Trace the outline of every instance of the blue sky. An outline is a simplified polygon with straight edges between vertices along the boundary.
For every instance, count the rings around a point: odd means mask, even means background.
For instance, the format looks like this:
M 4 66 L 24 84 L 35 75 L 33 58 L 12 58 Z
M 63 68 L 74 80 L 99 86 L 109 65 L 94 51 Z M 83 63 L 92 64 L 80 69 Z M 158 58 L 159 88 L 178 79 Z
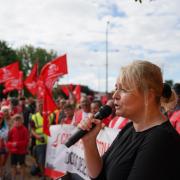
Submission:
M 24 0 L 26 1 L 18 0 L 0 0 L 0 39 L 8 42 L 14 49 L 26 44 L 31 44 L 36 47 L 40 47 L 50 49 L 57 51 L 59 55 L 67 53 L 69 74 L 60 79 L 60 83 L 75 83 L 87 85 L 94 90 L 105 91 L 105 69 L 106 55 L 105 46 L 107 22 L 109 21 L 108 30 L 108 43 L 109 47 L 108 58 L 109 65 L 108 88 L 110 92 L 113 88 L 121 66 L 125 65 L 136 59 L 144 59 L 154 62 L 162 68 L 164 79 L 168 80 L 171 79 L 175 82 L 180 82 L 180 13 L 179 9 L 180 5 L 180 0 L 175 0 L 171 1 L 167 0 L 156 0 L 152 1 L 146 0 L 141 4 L 131 0 L 75 0 Z

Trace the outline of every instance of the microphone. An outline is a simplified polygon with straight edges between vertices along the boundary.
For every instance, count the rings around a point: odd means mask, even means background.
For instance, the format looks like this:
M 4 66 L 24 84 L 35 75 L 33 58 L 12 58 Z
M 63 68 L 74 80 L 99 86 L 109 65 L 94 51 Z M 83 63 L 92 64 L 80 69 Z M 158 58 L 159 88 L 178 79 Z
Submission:
M 78 129 L 68 140 L 65 144 L 65 146 L 69 148 L 71 146 L 74 144 L 86 134 L 90 131 L 80 129 L 79 127 Z M 112 113 L 112 108 L 110 106 L 106 105 L 104 107 L 103 105 L 100 109 L 94 116 L 95 119 L 99 119 L 102 120 L 107 117 Z M 90 129 L 92 129 L 97 125 L 93 124 L 92 124 L 92 128 Z

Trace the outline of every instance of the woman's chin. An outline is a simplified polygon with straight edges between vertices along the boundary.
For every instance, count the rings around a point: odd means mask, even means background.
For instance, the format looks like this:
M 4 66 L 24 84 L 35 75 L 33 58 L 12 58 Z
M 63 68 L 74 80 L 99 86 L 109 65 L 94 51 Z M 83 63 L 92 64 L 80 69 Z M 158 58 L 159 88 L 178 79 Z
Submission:
M 116 110 L 115 114 L 116 112 L 116 116 L 122 116 L 122 112 L 118 110 Z

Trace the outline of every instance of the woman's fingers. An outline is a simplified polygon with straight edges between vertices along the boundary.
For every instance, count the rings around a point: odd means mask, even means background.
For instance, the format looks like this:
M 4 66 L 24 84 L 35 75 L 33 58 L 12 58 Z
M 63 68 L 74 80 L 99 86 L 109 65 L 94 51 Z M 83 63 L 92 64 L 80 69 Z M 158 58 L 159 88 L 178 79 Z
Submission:
M 100 123 L 101 121 L 97 119 L 86 119 L 82 121 L 78 124 L 78 127 L 83 130 L 87 130 L 87 131 L 91 130 L 91 129 L 94 123 L 96 125 Z

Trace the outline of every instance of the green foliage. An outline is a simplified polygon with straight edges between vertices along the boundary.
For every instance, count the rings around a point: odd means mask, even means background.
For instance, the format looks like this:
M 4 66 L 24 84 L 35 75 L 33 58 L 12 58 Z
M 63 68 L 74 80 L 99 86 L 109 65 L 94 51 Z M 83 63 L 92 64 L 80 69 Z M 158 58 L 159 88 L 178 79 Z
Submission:
M 18 61 L 18 57 L 15 50 L 14 50 L 10 47 L 9 46 L 7 43 L 8 42 L 2 41 L 0 41 L 0 68 L 8 65 L 15 62 L 16 61 Z M 0 99 L 4 97 L 5 97 L 7 96 L 2 93 L 3 89 L 4 88 L 2 84 L 0 84 Z M 11 92 L 12 95 L 14 95 L 14 92 Z
M 57 56 L 56 52 L 52 51 L 54 50 L 47 51 L 46 49 L 40 48 L 36 48 L 31 45 L 25 45 L 16 50 L 18 56 L 22 64 L 22 68 L 21 68 L 24 74 L 24 77 L 26 77 L 30 72 L 32 68 L 35 63 L 38 63 L 38 73 L 39 73 L 44 65 L 48 62 L 53 59 Z M 25 96 L 29 96 L 30 94 L 25 88 L 24 91 Z
M 2 67 L 10 64 L 18 60 L 18 55 L 17 57 L 16 50 L 15 52 L 12 48 L 11 49 L 5 41 L 0 41 L 0 67 Z
M 20 63 L 20 68 L 23 72 L 25 77 L 28 75 L 32 68 L 35 63 L 38 63 L 39 67 L 39 72 L 46 63 L 53 59 L 57 56 L 57 53 L 52 50 L 49 51 L 45 49 L 41 48 L 36 48 L 30 45 L 25 45 L 15 50 L 8 46 L 7 42 L 3 41 L 0 41 L 0 67 L 3 67 L 15 62 L 15 61 L 19 61 Z M 2 94 L 3 87 L 4 86 L 0 85 L 0 98 L 4 97 L 3 92 Z M 25 90 L 25 95 L 29 95 L 28 91 Z M 10 94 L 15 94 L 12 92 L 10 92 Z
M 174 83 L 173 84 L 173 80 L 165 80 L 165 84 L 166 82 L 168 84 L 172 87 Z
M 38 71 L 40 72 L 40 71 L 45 64 L 56 57 L 58 55 L 53 50 L 49 51 L 48 51 L 45 49 L 40 48 L 36 48 L 30 45 L 26 45 L 16 50 L 17 54 L 18 55 L 20 60 L 22 63 L 22 69 L 25 75 L 27 76 L 30 71 L 35 63 L 38 63 L 39 67 Z

